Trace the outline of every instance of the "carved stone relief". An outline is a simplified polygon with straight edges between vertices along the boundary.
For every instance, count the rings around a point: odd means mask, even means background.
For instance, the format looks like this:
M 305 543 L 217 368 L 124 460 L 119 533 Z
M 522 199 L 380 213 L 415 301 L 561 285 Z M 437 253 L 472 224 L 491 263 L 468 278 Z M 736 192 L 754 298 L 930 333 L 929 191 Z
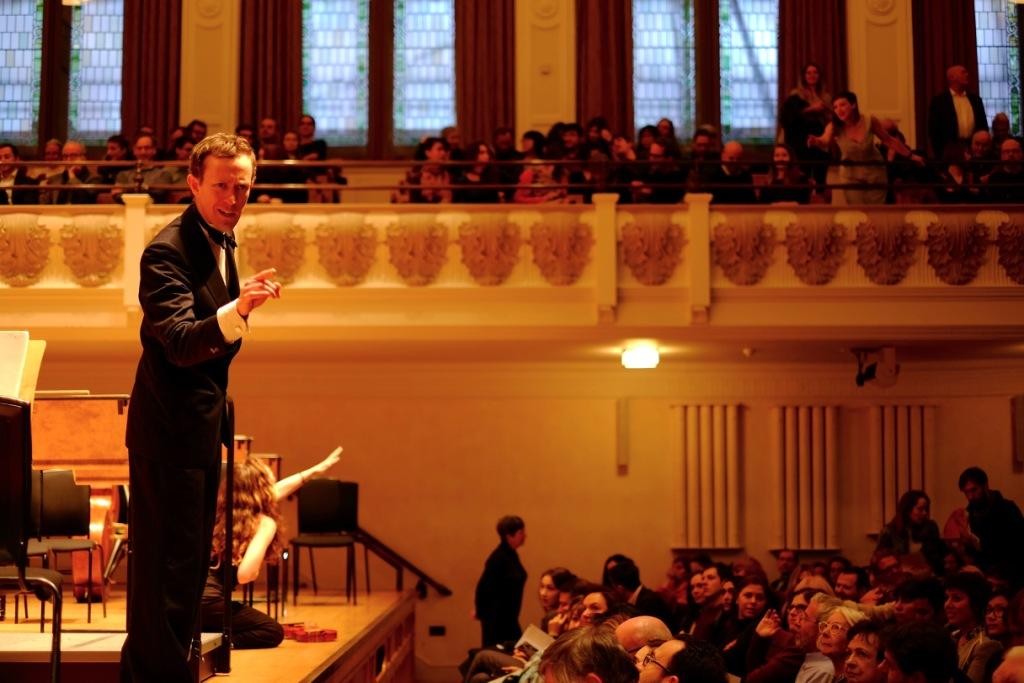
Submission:
M 316 229 L 316 240 L 319 252 L 319 261 L 336 284 L 343 286 L 352 286 L 362 283 L 376 259 L 377 232 L 372 226 L 366 225 L 362 214 L 352 213 L 337 213 L 329 216 L 326 223 Z
M 929 226 L 926 243 L 929 255 L 928 262 L 940 279 L 948 285 L 964 285 L 974 281 L 985 259 L 985 252 L 988 246 L 988 227 L 977 223 L 964 223 L 962 224 L 934 224 Z
M 50 245 L 50 232 L 44 227 L 39 225 L 37 214 L 0 214 L 0 278 L 9 285 L 15 287 L 25 287 L 37 282 L 48 262 Z
M 776 244 L 776 235 L 774 226 L 758 223 L 744 225 L 722 224 L 715 226 L 712 248 L 714 261 L 721 268 L 730 282 L 742 286 L 751 286 L 761 281 L 774 260 L 774 251 Z
M 857 262 L 871 281 L 879 285 L 895 285 L 902 281 L 915 261 L 915 251 L 918 245 L 917 230 L 915 226 L 908 224 L 882 226 L 872 223 L 865 223 L 857 226 L 856 231 Z
M 462 261 L 478 284 L 485 286 L 501 285 L 510 275 L 518 262 L 520 249 L 523 242 L 519 226 L 508 222 L 507 214 L 473 214 L 471 224 L 460 226 L 458 239 L 462 254 Z
M 847 243 L 847 231 L 845 226 L 832 223 L 814 225 L 789 225 L 786 230 L 786 246 L 788 254 L 787 260 L 801 281 L 809 285 L 823 285 L 829 283 L 835 276 L 842 262 Z
M 1011 280 L 1018 284 L 1024 285 L 1024 225 L 1013 223 L 1004 223 L 999 226 L 997 240 L 999 257 L 998 261 Z
M 435 216 L 429 215 L 404 214 L 400 216 L 397 224 L 388 226 L 386 240 L 390 254 L 390 261 L 404 281 L 411 286 L 424 286 L 434 281 L 446 262 L 449 239 L 446 227 L 436 222 Z
M 122 227 L 111 223 L 109 215 L 86 215 L 74 216 L 70 225 L 63 226 L 60 231 L 65 263 L 72 273 L 76 282 L 84 287 L 94 287 L 108 283 L 121 260 L 121 253 L 124 239 Z
M 622 224 L 621 231 L 620 253 L 623 261 L 630 269 L 633 275 L 640 283 L 650 286 L 662 285 L 670 279 L 681 260 L 681 255 L 685 240 L 679 226 L 673 223 L 668 215 L 641 214 L 642 220 L 632 220 Z
M 533 252 L 533 260 L 548 283 L 555 286 L 564 286 L 571 285 L 577 281 L 590 261 L 594 238 L 590 226 L 579 222 L 577 215 L 565 213 L 544 213 L 540 222 L 532 226 L 530 240 Z
M 306 244 L 304 228 L 294 224 L 291 214 L 267 213 L 258 216 L 256 221 L 246 226 L 242 232 L 240 247 L 244 255 L 247 266 L 256 272 L 273 267 L 277 269 L 277 279 L 284 284 L 292 283 L 303 262 Z

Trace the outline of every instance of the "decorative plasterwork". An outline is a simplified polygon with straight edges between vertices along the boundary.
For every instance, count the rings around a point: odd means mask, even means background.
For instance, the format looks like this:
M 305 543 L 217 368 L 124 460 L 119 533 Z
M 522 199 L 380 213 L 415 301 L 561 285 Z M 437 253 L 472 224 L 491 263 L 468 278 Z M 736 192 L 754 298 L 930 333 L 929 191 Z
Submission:
M 918 245 L 917 228 L 911 224 L 881 225 L 870 222 L 857 225 L 856 230 L 857 261 L 871 282 L 880 285 L 895 285 L 902 281 L 915 261 L 915 251 Z
M 998 246 L 998 262 L 1003 268 L 1009 278 L 1018 284 L 1024 285 L 1024 225 L 1016 223 L 1002 223 L 998 229 L 996 242 Z
M 14 287 L 29 286 L 37 281 L 48 263 L 50 244 L 50 235 L 48 230 L 39 224 L 37 215 L 18 213 L 12 214 L 0 215 L 0 278 L 7 284 Z
M 510 275 L 518 262 L 520 249 L 523 242 L 519 226 L 509 222 L 506 213 L 480 213 L 473 214 L 471 223 L 460 226 L 458 241 L 461 247 L 462 261 L 477 284 L 485 286 L 501 285 Z
M 399 217 L 398 223 L 387 226 L 386 240 L 390 255 L 390 261 L 406 284 L 413 286 L 424 286 L 436 279 L 447 259 L 447 250 L 449 241 L 447 227 L 437 222 L 435 214 L 406 214 Z
M 304 228 L 295 224 L 291 215 L 282 213 L 267 213 L 261 215 L 244 229 L 240 246 L 249 268 L 256 272 L 272 267 L 277 269 L 277 279 L 285 284 L 293 282 L 297 273 L 302 266 L 306 244 Z
M 316 241 L 319 253 L 319 261 L 327 273 L 336 284 L 343 286 L 352 286 L 362 283 L 376 259 L 377 237 L 376 230 L 365 223 L 363 214 L 345 212 L 330 215 L 325 223 L 316 228 Z
M 62 227 L 60 232 L 65 264 L 72 273 L 76 282 L 82 286 L 91 287 L 99 286 L 110 282 L 113 273 L 121 262 L 121 254 L 124 237 L 122 227 L 113 223 L 108 215 L 87 215 L 74 216 L 71 224 Z
M 943 282 L 950 285 L 964 285 L 974 281 L 984 261 L 988 243 L 989 232 L 987 226 L 974 222 L 970 223 L 956 223 L 934 224 L 929 226 L 926 242 L 928 253 L 928 263 Z
M 847 243 L 847 230 L 845 226 L 829 222 L 815 225 L 791 225 L 787 227 L 785 239 L 789 263 L 800 280 L 809 285 L 823 285 L 829 283 L 835 276 L 842 262 Z
M 752 223 L 750 224 L 720 224 L 715 227 L 712 249 L 715 262 L 721 268 L 730 282 L 742 286 L 751 286 L 760 282 L 773 262 L 776 243 L 776 228 L 766 223 Z
M 534 261 L 549 284 L 557 286 L 567 286 L 576 282 L 590 261 L 594 238 L 591 226 L 580 222 L 577 215 L 565 213 L 545 213 L 540 221 L 531 227 L 531 243 Z
M 632 216 L 621 225 L 621 235 L 620 250 L 622 260 L 629 268 L 636 280 L 642 284 L 650 286 L 662 285 L 671 278 L 680 262 L 685 239 L 679 226 L 671 221 L 669 216 L 654 214 L 641 214 L 639 222 L 636 216 Z

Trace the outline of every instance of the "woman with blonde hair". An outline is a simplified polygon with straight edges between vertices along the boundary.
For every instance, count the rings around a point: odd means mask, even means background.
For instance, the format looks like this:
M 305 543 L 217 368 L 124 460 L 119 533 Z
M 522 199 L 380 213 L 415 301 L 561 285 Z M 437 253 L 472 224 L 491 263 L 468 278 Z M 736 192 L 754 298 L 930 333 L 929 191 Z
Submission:
M 224 617 L 223 564 L 227 559 L 233 568 L 233 587 L 250 583 L 257 579 L 265 558 L 275 563 L 284 547 L 280 539 L 284 527 L 278 502 L 301 488 L 308 479 L 325 472 L 338 462 L 342 450 L 339 446 L 321 462 L 307 469 L 278 481 L 267 465 L 259 458 L 250 458 L 234 465 L 232 541 L 230 551 L 226 546 L 225 509 L 225 488 L 223 479 L 219 491 L 211 554 L 211 565 L 201 603 L 203 631 L 220 633 Z M 237 649 L 275 648 L 283 638 L 283 629 L 273 618 L 234 600 L 231 604 L 232 614 L 232 648 Z

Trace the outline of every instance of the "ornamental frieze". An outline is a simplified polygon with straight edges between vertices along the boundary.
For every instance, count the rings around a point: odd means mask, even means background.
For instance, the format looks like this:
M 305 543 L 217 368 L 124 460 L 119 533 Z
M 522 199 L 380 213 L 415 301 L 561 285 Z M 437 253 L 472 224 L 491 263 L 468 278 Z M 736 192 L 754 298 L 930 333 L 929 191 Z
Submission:
M 671 278 L 680 262 L 685 239 L 679 226 L 672 222 L 668 215 L 647 214 L 641 216 L 643 220 L 627 220 L 621 227 L 620 253 L 623 262 L 630 270 L 639 283 L 650 286 L 664 285 Z
M 470 224 L 460 225 L 458 241 L 461 247 L 462 261 L 477 284 L 484 286 L 494 286 L 502 284 L 513 271 L 518 262 L 520 249 L 523 242 L 519 226 L 509 222 L 506 214 L 496 214 L 481 213 L 473 214 Z
M 578 216 L 572 213 L 544 213 L 540 220 L 531 227 L 531 243 L 533 254 L 533 260 L 548 283 L 555 286 L 566 286 L 574 284 L 582 274 L 590 260 L 594 239 L 591 226 L 580 222 Z
M 910 224 L 881 225 L 871 222 L 859 224 L 856 229 L 857 262 L 871 281 L 879 285 L 895 285 L 903 281 L 915 260 L 915 251 L 918 245 L 917 228 Z
M 13 287 L 23 287 L 31 285 L 38 281 L 48 262 L 50 246 L 50 231 L 39 224 L 37 215 L 20 213 L 0 215 L 0 280 Z
M 400 216 L 397 223 L 388 226 L 386 232 L 386 241 L 390 255 L 389 260 L 406 284 L 413 286 L 421 286 L 428 285 L 436 279 L 447 259 L 447 252 L 449 241 L 447 228 L 436 221 L 436 216 L 429 214 L 405 214 Z
M 966 285 L 975 279 L 984 261 L 988 243 L 989 232 L 987 226 L 974 222 L 956 223 L 934 224 L 928 226 L 926 243 L 928 251 L 928 263 L 943 282 L 950 285 Z
M 845 226 L 830 222 L 816 225 L 796 224 L 787 226 L 785 242 L 788 254 L 787 260 L 800 280 L 806 284 L 816 286 L 825 285 L 833 280 L 842 262 L 847 243 L 847 231 Z
M 74 216 L 71 223 L 62 227 L 60 231 L 61 244 L 64 254 L 64 262 L 78 284 L 87 287 L 101 286 L 108 283 L 122 260 L 121 256 L 124 238 L 122 227 L 112 222 L 107 215 L 87 215 Z
M 277 279 L 284 284 L 292 283 L 303 263 L 306 245 L 305 232 L 301 226 L 295 224 L 291 215 L 282 213 L 267 213 L 258 216 L 257 220 L 245 226 L 239 241 L 247 266 L 256 272 L 273 267 L 277 269 Z
M 347 212 L 329 215 L 326 223 L 316 227 L 316 241 L 319 253 L 319 261 L 331 279 L 339 286 L 353 286 L 363 282 L 375 261 L 377 245 L 377 231 L 371 226 L 366 224 L 362 214 Z

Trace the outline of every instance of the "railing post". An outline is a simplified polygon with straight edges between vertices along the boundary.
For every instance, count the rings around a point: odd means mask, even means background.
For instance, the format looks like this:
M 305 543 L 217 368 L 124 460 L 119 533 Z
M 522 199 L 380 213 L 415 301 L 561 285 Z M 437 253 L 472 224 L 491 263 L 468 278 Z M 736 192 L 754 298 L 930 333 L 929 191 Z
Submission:
M 711 256 L 710 243 L 710 202 L 713 195 L 706 193 L 689 193 L 684 197 L 688 208 L 687 234 L 688 268 L 690 277 L 689 288 L 691 323 L 705 324 L 709 321 L 710 305 Z
M 124 205 L 124 237 L 123 300 L 126 311 L 135 312 L 139 311 L 138 294 L 140 279 L 139 263 L 145 244 L 146 221 L 147 209 L 152 200 L 148 194 L 122 194 Z
M 595 193 L 592 198 L 595 214 L 596 252 L 596 284 L 595 301 L 597 308 L 598 320 L 602 322 L 613 322 L 615 318 L 615 309 L 617 305 L 618 279 L 618 247 L 617 214 L 616 209 L 618 193 Z

